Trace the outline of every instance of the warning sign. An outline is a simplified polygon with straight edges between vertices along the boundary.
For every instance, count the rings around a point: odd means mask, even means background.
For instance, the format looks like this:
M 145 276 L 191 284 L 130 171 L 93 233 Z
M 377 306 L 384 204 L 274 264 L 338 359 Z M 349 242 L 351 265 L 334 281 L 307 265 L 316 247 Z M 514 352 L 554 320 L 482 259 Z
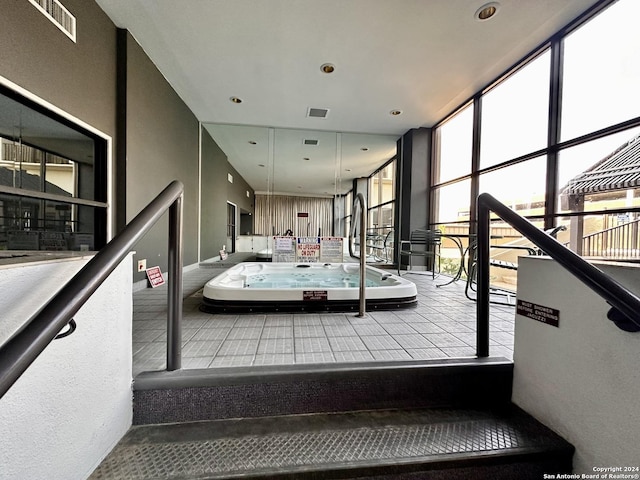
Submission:
M 163 275 L 159 266 L 149 267 L 151 268 L 146 269 L 146 273 L 152 288 L 155 288 L 164 284 L 165 282 Z
M 335 263 L 339 263 L 343 262 L 343 241 L 342 237 L 322 237 L 321 239 L 320 260 L 323 262 Z
M 535 304 L 518 299 L 516 306 L 516 313 L 528 318 L 557 327 L 559 327 L 559 310 L 548 307 Z
M 319 262 L 320 258 L 320 237 L 298 237 L 297 241 L 296 262 L 309 263 Z

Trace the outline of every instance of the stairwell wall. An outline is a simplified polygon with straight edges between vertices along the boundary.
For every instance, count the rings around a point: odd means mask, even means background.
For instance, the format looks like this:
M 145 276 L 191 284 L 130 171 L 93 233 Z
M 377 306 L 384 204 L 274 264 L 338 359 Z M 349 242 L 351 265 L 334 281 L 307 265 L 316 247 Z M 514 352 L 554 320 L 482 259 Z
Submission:
M 559 323 L 557 327 L 517 314 L 515 324 L 513 401 L 575 446 L 574 473 L 596 475 L 605 478 L 604 473 L 594 469 L 610 467 L 638 467 L 638 443 L 640 439 L 640 372 L 637 365 L 640 348 L 640 334 L 621 331 L 606 316 L 610 306 L 602 299 L 551 259 L 539 257 L 521 257 L 518 272 L 518 300 L 559 310 Z M 640 265 L 599 263 L 595 265 L 635 293 L 640 295 Z M 638 475 L 638 470 L 625 472 L 629 475 Z
M 132 323 L 132 281 L 131 276 L 132 258 L 129 254 L 75 316 L 77 330 L 72 335 L 52 342 L 0 400 L 0 479 L 12 480 L 17 479 L 79 480 L 85 479 L 127 431 L 132 421 Z M 90 255 L 56 261 L 26 263 L 2 267 L 0 271 L 0 290 L 7 291 L 9 283 L 14 294 L 21 297 L 25 308 L 47 300 L 61 287 L 60 277 L 70 276 L 89 262 Z M 7 311 L 15 319 L 29 312 L 16 310 L 13 296 L 0 295 L 0 323 L 5 324 Z M 30 285 L 42 285 L 36 290 Z

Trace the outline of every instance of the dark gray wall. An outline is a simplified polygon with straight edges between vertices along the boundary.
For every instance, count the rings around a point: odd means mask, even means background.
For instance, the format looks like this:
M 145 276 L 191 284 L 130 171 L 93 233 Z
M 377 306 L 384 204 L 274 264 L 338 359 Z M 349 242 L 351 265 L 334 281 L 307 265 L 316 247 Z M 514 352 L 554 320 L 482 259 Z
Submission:
M 409 130 L 398 142 L 399 162 L 397 181 L 397 192 L 399 192 L 399 201 L 396 207 L 396 225 L 400 225 L 400 231 L 396 233 L 395 245 L 399 245 L 400 240 L 408 240 L 411 231 L 417 229 L 425 229 L 428 225 L 430 194 L 429 190 L 431 174 L 430 167 L 431 141 L 431 129 L 421 128 Z
M 127 35 L 126 61 L 127 65 L 127 112 L 126 117 L 127 143 L 127 202 L 126 213 L 128 222 L 172 181 L 177 179 L 183 183 L 185 190 L 183 202 L 183 256 L 185 265 L 197 263 L 198 201 L 198 191 L 199 123 L 193 114 L 185 105 L 131 35 Z M 163 218 L 137 245 L 134 266 L 138 259 L 147 259 L 147 266 L 159 265 L 165 272 L 167 268 L 167 213 Z M 144 273 L 135 273 L 134 280 L 144 280 Z
M 0 16 L 0 75 L 112 137 L 115 137 L 116 105 L 115 101 L 116 89 L 116 27 L 94 1 L 80 0 L 65 0 L 64 4 L 77 19 L 77 44 L 73 42 L 31 4 L 26 1 L 3 2 L 4 7 Z
M 229 163 L 227 157 L 211 137 L 206 129 L 202 129 L 202 184 L 201 247 L 201 260 L 209 259 L 218 255 L 222 245 L 226 244 L 227 201 L 237 205 L 239 215 L 240 209 L 255 214 L 254 197 L 254 192 L 235 169 Z M 234 177 L 234 183 L 229 183 L 227 177 L 228 172 Z M 245 195 L 248 190 L 251 196 Z

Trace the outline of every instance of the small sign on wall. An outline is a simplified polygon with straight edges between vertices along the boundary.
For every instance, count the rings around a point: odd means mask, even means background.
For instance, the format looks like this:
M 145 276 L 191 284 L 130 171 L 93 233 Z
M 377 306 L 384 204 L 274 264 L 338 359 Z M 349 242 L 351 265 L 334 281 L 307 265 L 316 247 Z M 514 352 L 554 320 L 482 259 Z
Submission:
M 152 288 L 155 288 L 164 284 L 165 282 L 163 275 L 159 266 L 149 267 L 151 268 L 146 269 L 147 276 Z
M 555 327 L 559 327 L 559 310 L 549 307 L 539 305 L 519 299 L 518 298 L 516 306 L 516 313 L 523 316 Z

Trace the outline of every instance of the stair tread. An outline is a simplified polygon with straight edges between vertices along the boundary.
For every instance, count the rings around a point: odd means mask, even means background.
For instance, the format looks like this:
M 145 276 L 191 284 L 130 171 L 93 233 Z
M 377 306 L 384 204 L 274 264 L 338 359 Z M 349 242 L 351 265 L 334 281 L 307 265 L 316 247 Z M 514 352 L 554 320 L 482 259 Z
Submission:
M 279 477 L 307 472 L 330 472 L 380 468 L 430 464 L 435 468 L 447 462 L 481 461 L 488 458 L 495 463 L 496 458 L 559 451 L 569 452 L 573 447 L 516 407 L 505 407 L 499 411 L 447 409 L 394 410 L 300 415 L 139 426 L 133 427 L 89 478 L 96 480 L 102 479 L 189 478 L 245 478 L 275 475 Z

